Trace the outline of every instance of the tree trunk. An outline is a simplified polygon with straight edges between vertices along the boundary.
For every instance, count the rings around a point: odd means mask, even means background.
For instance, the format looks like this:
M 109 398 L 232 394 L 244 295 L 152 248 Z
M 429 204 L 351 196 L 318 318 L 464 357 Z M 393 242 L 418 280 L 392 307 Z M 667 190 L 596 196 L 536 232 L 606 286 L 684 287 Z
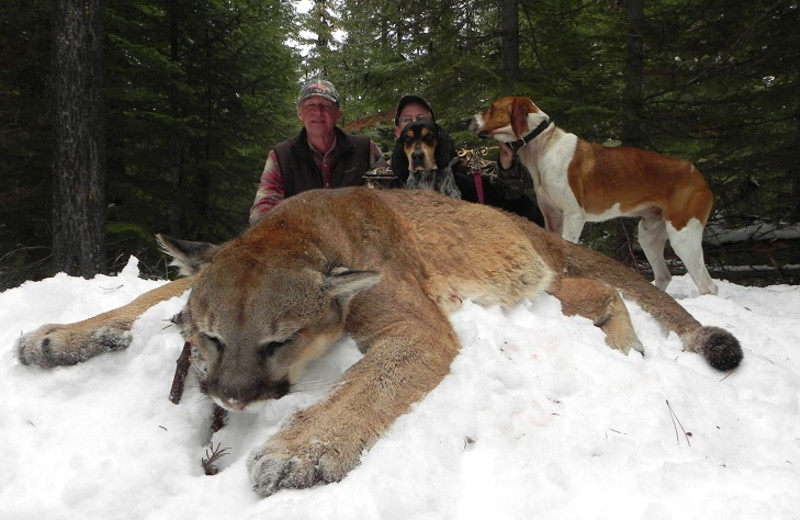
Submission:
M 105 185 L 105 146 L 102 71 L 103 55 L 102 11 L 99 0 L 55 0 L 52 7 L 54 112 L 53 116 L 54 138 L 53 163 L 53 262 L 55 270 L 88 278 L 105 270 L 105 237 L 104 233 Z
M 640 147 L 644 140 L 642 124 L 644 52 L 643 47 L 644 19 L 644 0 L 626 0 L 626 23 L 627 31 L 624 76 L 624 86 L 622 140 L 623 144 L 629 146 Z
M 507 80 L 519 80 L 520 74 L 519 50 L 520 45 L 519 26 L 519 14 L 517 0 L 501 0 L 500 7 L 501 42 L 500 43 L 501 52 L 502 74 L 503 78 Z

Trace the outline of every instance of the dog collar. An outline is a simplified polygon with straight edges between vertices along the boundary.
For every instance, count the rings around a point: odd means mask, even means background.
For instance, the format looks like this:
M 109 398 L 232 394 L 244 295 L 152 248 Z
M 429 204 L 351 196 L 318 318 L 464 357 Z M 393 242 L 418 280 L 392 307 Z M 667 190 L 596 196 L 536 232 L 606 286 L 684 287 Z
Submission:
M 537 127 L 527 134 L 519 139 L 518 141 L 510 142 L 508 144 L 514 152 L 516 152 L 527 144 L 536 137 L 540 135 L 544 130 L 548 128 L 552 121 L 549 118 L 542 121 Z

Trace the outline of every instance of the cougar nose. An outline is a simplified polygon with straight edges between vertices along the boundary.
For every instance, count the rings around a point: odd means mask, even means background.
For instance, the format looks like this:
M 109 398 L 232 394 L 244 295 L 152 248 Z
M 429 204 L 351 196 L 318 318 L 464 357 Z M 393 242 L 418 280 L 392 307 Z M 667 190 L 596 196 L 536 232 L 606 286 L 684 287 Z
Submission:
M 226 398 L 221 400 L 224 408 L 234 411 L 239 411 L 245 408 L 247 401 L 242 400 L 238 400 L 234 398 Z
M 257 388 L 248 386 L 246 387 L 220 384 L 208 389 L 209 393 L 220 406 L 231 411 L 239 411 L 245 409 L 257 396 Z

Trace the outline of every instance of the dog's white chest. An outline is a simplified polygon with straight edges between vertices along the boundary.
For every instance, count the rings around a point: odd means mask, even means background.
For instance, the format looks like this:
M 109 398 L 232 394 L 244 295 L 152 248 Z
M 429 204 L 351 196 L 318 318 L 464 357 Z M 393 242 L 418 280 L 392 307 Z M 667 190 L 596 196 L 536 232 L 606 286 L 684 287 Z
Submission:
M 534 176 L 534 182 L 537 193 L 543 192 L 554 204 L 563 209 L 580 210 L 574 194 L 569 184 L 569 166 L 573 159 L 579 139 L 573 134 L 563 134 L 550 143 L 550 145 L 541 150 L 537 150 L 533 146 L 528 152 L 534 155 L 532 163 L 536 165 L 537 172 L 532 172 Z

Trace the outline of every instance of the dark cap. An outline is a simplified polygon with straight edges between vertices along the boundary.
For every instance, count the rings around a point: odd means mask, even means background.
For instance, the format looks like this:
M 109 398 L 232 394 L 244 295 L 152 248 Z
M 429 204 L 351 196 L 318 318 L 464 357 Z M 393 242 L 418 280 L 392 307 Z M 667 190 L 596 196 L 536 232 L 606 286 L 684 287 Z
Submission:
M 331 82 L 317 78 L 314 78 L 306 82 L 301 89 L 297 102 L 298 107 L 308 97 L 319 96 L 332 102 L 338 106 L 339 104 L 339 96 L 337 90 Z
M 415 95 L 407 95 L 402 97 L 398 103 L 395 116 L 395 126 L 397 126 L 399 117 L 401 112 L 406 105 L 411 104 L 418 104 L 425 107 L 429 111 L 434 122 L 436 118 L 434 111 L 430 104 L 423 98 L 419 96 Z

